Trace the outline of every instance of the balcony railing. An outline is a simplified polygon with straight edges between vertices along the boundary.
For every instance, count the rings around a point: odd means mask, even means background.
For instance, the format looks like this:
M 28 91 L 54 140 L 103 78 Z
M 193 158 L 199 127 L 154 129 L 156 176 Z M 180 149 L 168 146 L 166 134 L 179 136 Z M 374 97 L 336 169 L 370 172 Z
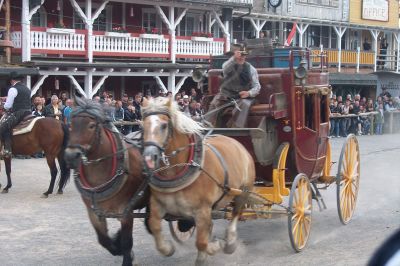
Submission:
M 355 69 L 356 72 L 360 71 L 360 69 L 364 70 L 373 71 L 375 67 L 375 52 L 371 51 L 364 51 L 342 50 L 340 63 L 341 67 L 348 69 Z M 387 50 L 385 54 L 378 53 L 376 60 L 376 70 L 378 71 L 382 70 L 389 71 L 397 71 L 397 62 L 398 58 L 395 51 Z M 338 68 L 339 64 L 339 51 L 334 49 L 324 49 L 322 52 L 327 55 L 328 64 L 329 68 L 333 70 Z M 322 53 L 320 49 L 316 49 L 311 51 L 313 56 L 312 61 L 314 65 L 319 65 L 321 58 L 319 55 Z
M 169 35 L 159 35 L 131 33 L 99 32 L 97 31 L 93 33 L 93 55 L 96 56 L 118 57 L 122 56 L 127 57 L 142 57 L 169 58 L 171 53 L 171 44 Z M 85 55 L 87 52 L 87 41 L 88 37 L 87 30 L 62 29 L 36 28 L 32 28 L 30 34 L 31 54 L 52 54 L 75 55 Z M 202 39 L 185 36 L 177 36 L 175 41 L 177 58 L 209 59 L 211 55 L 220 55 L 224 53 L 225 40 L 221 38 L 206 38 Z M 21 31 L 13 31 L 11 37 L 15 48 L 21 49 L 22 45 L 21 37 Z

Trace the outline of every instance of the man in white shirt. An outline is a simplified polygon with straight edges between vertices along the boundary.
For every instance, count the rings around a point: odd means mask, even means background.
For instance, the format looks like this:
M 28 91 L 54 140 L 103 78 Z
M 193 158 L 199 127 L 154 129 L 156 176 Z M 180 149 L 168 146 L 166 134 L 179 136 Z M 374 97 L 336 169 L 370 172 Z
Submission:
M 12 131 L 13 127 L 23 120 L 23 118 L 31 113 L 31 91 L 21 82 L 23 78 L 22 76 L 15 72 L 11 72 L 9 77 L 11 86 L 8 91 L 7 99 L 4 105 L 5 112 L 4 116 L 0 121 L 0 133 L 2 141 L 4 145 L 3 156 L 11 156 L 11 143 Z

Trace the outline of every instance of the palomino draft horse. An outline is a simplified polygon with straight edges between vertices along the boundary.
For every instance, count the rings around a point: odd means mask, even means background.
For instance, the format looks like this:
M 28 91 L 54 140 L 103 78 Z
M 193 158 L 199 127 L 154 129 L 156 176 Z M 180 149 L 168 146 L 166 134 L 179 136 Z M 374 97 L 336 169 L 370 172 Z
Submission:
M 47 163 L 50 169 L 51 179 L 49 187 L 47 191 L 41 196 L 47 198 L 49 194 L 52 194 L 58 172 L 55 159 L 57 158 L 60 168 L 60 172 L 59 187 L 57 193 L 61 195 L 70 175 L 70 171 L 66 166 L 64 159 L 64 152 L 68 139 L 68 128 L 59 121 L 53 118 L 45 118 L 37 119 L 31 131 L 23 134 L 15 135 L 12 138 L 12 150 L 13 154 L 22 155 L 31 155 L 39 152 L 44 151 Z M 4 157 L 7 179 L 7 186 L 3 189 L 2 193 L 7 193 L 12 186 L 11 175 L 11 157 L 9 156 Z
M 197 231 L 196 245 L 198 250 L 196 265 L 204 265 L 207 255 L 213 255 L 222 248 L 226 254 L 233 253 L 236 247 L 237 233 L 236 233 L 239 216 L 248 198 L 249 193 L 241 193 L 233 195 L 232 191 L 248 191 L 252 190 L 255 177 L 255 167 L 253 159 L 244 147 L 234 139 L 220 135 L 215 135 L 204 138 L 198 135 L 202 129 L 198 124 L 178 110 L 177 104 L 165 98 L 157 98 L 143 103 L 143 129 L 144 159 L 149 169 L 152 169 L 154 174 L 150 176 L 150 185 L 151 189 L 149 227 L 155 239 L 157 249 L 165 256 L 173 255 L 175 249 L 172 242 L 164 240 L 161 231 L 161 220 L 167 214 L 194 220 Z M 228 202 L 233 204 L 232 220 L 227 229 L 224 241 L 217 240 L 209 243 L 209 237 L 212 227 L 212 210 L 227 206 Z
M 142 170 L 143 163 L 140 149 L 133 143 L 126 143 L 116 128 L 111 124 L 106 116 L 106 111 L 101 104 L 78 98 L 76 100 L 77 106 L 71 114 L 71 124 L 70 139 L 65 154 L 68 167 L 74 169 L 75 183 L 81 195 L 88 212 L 89 218 L 97 234 L 99 243 L 113 255 L 123 255 L 123 265 L 132 265 L 134 258 L 132 250 L 133 209 L 140 209 L 146 206 L 148 201 L 147 184 L 143 179 Z M 106 218 L 119 218 L 121 225 L 120 229 L 114 238 L 109 238 Z

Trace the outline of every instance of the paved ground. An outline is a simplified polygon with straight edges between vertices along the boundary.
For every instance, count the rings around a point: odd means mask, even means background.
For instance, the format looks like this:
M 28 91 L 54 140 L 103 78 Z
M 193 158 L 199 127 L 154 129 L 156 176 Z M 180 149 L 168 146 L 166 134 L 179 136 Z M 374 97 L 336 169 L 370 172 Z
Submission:
M 386 237 L 400 227 L 400 172 L 399 168 L 400 148 L 400 135 L 375 136 L 360 137 L 361 157 L 361 185 L 356 213 L 349 225 L 345 226 L 341 225 L 337 216 L 335 190 L 334 186 L 322 192 L 329 209 L 320 213 L 314 204 L 312 231 L 308 248 L 299 254 L 294 253 L 290 246 L 287 230 L 287 219 L 247 221 L 239 224 L 240 245 L 233 255 L 219 254 L 209 260 L 209 265 L 364 265 L 375 249 Z M 40 194 L 47 189 L 49 174 L 43 159 L 13 160 L 14 185 L 9 194 L 0 194 L 0 265 L 120 265 L 123 260 L 119 257 L 113 257 L 97 244 L 94 232 L 87 218 L 85 210 L 73 183 L 69 184 L 63 196 L 51 196 L 47 199 L 40 198 Z M 152 237 L 146 233 L 141 220 L 137 220 L 134 231 L 134 249 L 140 265 L 192 265 L 195 259 L 196 253 L 193 240 L 189 240 L 187 245 L 178 248 L 174 256 L 170 258 L 163 258 L 156 251 Z M 333 158 L 337 160 L 343 139 L 332 139 Z M 214 227 L 216 236 L 221 236 L 227 221 L 216 221 Z M 4 186 L 5 180 L 4 171 L 2 171 L 0 181 Z M 112 233 L 116 230 L 117 222 L 112 220 Z

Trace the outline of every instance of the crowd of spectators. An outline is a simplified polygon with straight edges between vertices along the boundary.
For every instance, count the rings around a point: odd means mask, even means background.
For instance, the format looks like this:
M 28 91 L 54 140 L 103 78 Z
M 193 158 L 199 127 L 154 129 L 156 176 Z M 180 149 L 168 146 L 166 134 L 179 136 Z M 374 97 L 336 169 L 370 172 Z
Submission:
M 397 110 L 400 110 L 400 102 L 399 97 L 392 97 L 385 87 L 383 88 L 381 93 L 374 102 L 372 98 L 361 97 L 358 93 L 352 97 L 349 93 L 344 100 L 342 96 L 332 95 L 330 103 L 330 121 L 331 125 L 330 136 L 335 137 L 346 137 L 348 134 L 353 133 L 357 135 L 383 134 L 384 117 L 384 113 Z M 373 123 L 374 128 L 371 127 Z

